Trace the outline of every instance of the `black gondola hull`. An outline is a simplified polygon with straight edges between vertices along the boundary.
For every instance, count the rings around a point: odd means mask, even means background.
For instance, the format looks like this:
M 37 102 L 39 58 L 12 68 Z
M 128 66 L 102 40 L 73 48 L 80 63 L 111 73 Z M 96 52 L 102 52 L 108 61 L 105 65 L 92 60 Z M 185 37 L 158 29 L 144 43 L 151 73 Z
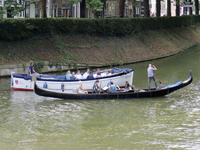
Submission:
M 164 96 L 171 93 L 188 85 L 191 83 L 192 83 L 193 77 L 192 78 L 192 73 L 190 70 L 190 78 L 184 81 L 180 84 L 179 85 L 167 88 L 155 89 L 149 91 L 146 89 L 141 90 L 143 91 L 139 91 L 133 92 L 134 91 L 124 92 L 109 93 L 93 94 L 72 94 L 68 93 L 60 92 L 55 91 L 42 88 L 38 87 L 36 83 L 35 86 L 35 93 L 41 96 L 51 97 L 65 99 L 117 99 L 136 98 L 140 98 L 151 97 L 155 97 Z

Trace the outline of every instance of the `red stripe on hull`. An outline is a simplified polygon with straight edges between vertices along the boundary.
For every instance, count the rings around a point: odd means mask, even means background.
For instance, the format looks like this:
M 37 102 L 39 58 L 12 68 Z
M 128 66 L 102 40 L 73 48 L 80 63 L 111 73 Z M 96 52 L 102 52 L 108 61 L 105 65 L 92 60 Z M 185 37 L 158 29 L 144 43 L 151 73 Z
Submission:
M 12 91 L 33 91 L 33 89 L 29 89 L 17 88 L 11 88 Z

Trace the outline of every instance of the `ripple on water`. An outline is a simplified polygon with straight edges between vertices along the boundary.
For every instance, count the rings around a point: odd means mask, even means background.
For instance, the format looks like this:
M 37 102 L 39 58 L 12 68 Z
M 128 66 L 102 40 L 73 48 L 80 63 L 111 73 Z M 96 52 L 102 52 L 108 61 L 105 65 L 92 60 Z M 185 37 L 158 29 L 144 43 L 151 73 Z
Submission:
M 163 85 L 172 84 L 188 77 L 186 70 L 193 69 L 194 78 L 194 82 L 190 85 L 182 89 L 164 97 L 143 99 L 97 100 L 65 100 L 38 96 L 33 92 L 21 92 L 17 91 L 13 92 L 9 92 L 9 79 L 1 82 L 0 93 L 0 144 L 2 149 L 33 149 L 122 149 L 200 149 L 200 121 L 199 117 L 200 111 L 200 91 L 199 87 L 200 83 L 199 68 L 193 68 L 193 59 L 188 59 L 188 54 L 184 55 L 176 55 L 172 60 L 172 57 L 160 60 L 156 60 L 155 63 L 158 69 L 156 73 L 156 77 L 162 79 Z M 147 87 L 146 74 L 146 68 L 148 64 L 145 62 L 137 64 L 124 66 L 122 67 L 135 68 L 134 83 L 138 88 L 142 88 Z M 198 49 L 192 56 L 197 57 L 196 53 L 200 54 Z M 200 59 L 195 60 L 195 64 L 200 64 Z M 186 63 L 183 64 L 183 59 Z

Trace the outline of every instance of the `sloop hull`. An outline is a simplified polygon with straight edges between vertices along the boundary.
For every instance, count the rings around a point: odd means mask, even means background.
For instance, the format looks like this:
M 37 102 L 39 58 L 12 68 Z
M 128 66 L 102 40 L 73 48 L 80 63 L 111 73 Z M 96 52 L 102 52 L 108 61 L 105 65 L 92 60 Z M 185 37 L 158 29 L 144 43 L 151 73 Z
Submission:
M 67 80 L 58 80 L 46 78 L 37 78 L 37 80 L 36 82 L 38 86 L 43 87 L 43 86 L 46 82 L 48 89 L 61 89 L 61 85 L 65 84 L 64 85 L 64 89 L 67 90 L 77 88 L 78 82 L 81 80 L 73 80 L 75 81 Z M 124 73 L 120 73 L 115 75 L 99 78 L 97 79 L 101 82 L 101 86 L 103 87 L 107 85 L 110 81 L 113 81 L 116 85 L 120 86 L 124 86 L 125 82 L 126 81 L 127 81 L 131 84 L 132 84 L 134 71 L 130 71 L 132 72 Z M 20 77 L 14 76 L 11 73 L 11 90 L 15 90 L 32 91 L 34 90 L 34 81 L 33 81 L 30 79 L 25 79 Z M 86 79 L 82 80 L 81 79 L 82 83 L 84 89 L 92 89 L 93 85 L 97 78 L 93 79 L 87 80 Z

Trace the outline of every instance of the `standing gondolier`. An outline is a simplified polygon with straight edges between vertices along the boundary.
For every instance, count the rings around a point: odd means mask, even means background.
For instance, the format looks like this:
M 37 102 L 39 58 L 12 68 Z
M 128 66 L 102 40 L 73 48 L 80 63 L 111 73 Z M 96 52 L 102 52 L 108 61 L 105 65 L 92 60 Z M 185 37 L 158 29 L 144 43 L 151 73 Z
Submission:
M 152 78 L 153 79 L 156 87 L 157 89 L 157 83 L 156 83 L 153 71 L 158 69 L 154 66 L 155 65 L 149 64 L 149 66 L 147 70 L 148 74 L 148 88 L 150 91 L 150 86 Z

